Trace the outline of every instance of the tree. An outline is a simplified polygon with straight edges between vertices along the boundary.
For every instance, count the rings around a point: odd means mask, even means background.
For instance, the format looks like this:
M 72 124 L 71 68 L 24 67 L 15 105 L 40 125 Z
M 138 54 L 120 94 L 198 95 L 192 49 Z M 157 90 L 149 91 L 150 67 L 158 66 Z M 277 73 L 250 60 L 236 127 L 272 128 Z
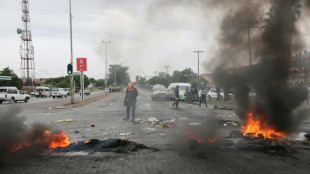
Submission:
M 11 80 L 1 80 L 0 82 L 0 86 L 14 86 L 18 88 L 19 89 L 21 89 L 23 85 L 23 83 L 22 79 L 18 78 L 18 77 L 14 72 L 13 70 L 9 69 L 9 67 L 5 68 L 0 72 L 1 77 L 2 76 L 9 76 L 13 79 Z
M 128 67 L 124 66 L 123 66 L 120 64 L 116 64 L 112 65 L 109 65 L 109 72 L 108 76 L 109 76 L 108 84 L 114 84 L 115 82 L 115 76 L 116 78 L 116 84 L 114 85 L 127 85 L 130 81 L 130 77 L 128 71 Z
M 54 78 L 48 79 L 46 82 L 46 84 L 53 85 L 54 87 L 65 88 L 70 88 L 70 76 L 68 75 L 69 76 Z M 75 83 L 75 87 L 79 87 L 80 89 L 80 75 L 75 75 L 73 76 Z M 84 75 L 84 87 L 86 88 L 90 83 L 90 81 L 88 77 L 86 76 L 88 75 Z
M 103 79 L 99 79 L 97 80 L 96 80 L 95 84 L 97 87 L 101 87 L 99 86 L 104 87 L 105 87 L 105 80 Z

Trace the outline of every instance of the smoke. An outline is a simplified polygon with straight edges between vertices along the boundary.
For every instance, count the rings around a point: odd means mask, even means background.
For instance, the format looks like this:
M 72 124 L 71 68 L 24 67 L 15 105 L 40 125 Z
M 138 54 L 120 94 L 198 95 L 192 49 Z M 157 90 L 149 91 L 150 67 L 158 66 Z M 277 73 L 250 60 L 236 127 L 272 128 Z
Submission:
M 221 33 L 222 35 L 219 40 L 220 47 L 218 54 L 218 62 L 220 66 L 216 67 L 214 77 L 217 84 L 224 88 L 235 89 L 235 98 L 239 107 L 236 113 L 244 120 L 244 113 L 249 110 L 266 115 L 265 121 L 279 131 L 290 133 L 296 130 L 298 125 L 304 118 L 308 116 L 308 110 L 299 107 L 308 97 L 307 89 L 303 87 L 292 87 L 287 84 L 292 53 L 296 49 L 301 49 L 303 44 L 300 34 L 296 26 L 297 20 L 302 9 L 301 0 L 272 0 L 270 6 L 271 6 L 264 21 L 259 37 L 252 38 L 256 44 L 256 48 L 254 54 L 258 59 L 257 64 L 245 69 L 236 71 L 229 71 L 229 66 L 224 66 L 232 62 L 248 58 L 240 50 L 246 48 L 244 42 L 248 35 L 240 34 L 236 29 L 235 25 L 245 15 L 250 21 L 263 18 L 261 10 L 263 9 L 262 3 L 255 3 L 250 1 L 246 4 L 238 3 L 239 9 L 233 13 L 227 13 L 222 22 Z M 254 89 L 256 93 L 254 101 L 249 96 L 249 92 Z
M 24 123 L 25 117 L 20 116 L 21 109 L 16 106 L 11 106 L 6 109 L 1 109 L 0 112 L 0 159 L 3 159 L 7 157 L 14 151 L 18 149 L 19 151 L 19 147 L 26 147 L 28 148 L 23 148 L 24 152 L 33 152 L 31 151 L 39 152 L 39 151 L 47 148 L 49 141 L 42 140 L 44 131 L 52 129 L 47 126 L 40 123 L 34 123 L 33 125 L 29 126 Z M 57 132 L 55 129 L 51 132 Z

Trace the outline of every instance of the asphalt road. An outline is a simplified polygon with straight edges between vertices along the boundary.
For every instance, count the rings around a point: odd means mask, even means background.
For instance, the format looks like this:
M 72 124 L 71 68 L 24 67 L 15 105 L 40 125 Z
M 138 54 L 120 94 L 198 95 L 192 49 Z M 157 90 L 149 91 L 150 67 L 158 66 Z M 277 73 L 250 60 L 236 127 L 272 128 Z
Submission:
M 138 88 L 139 94 L 136 111 L 136 118 L 147 120 L 151 117 L 164 121 L 173 119 L 177 126 L 172 128 L 157 128 L 146 122 L 135 124 L 123 120 L 126 110 L 123 104 L 124 92 L 115 93 L 100 101 L 81 107 L 69 109 L 50 109 L 43 107 L 39 109 L 25 107 L 19 115 L 25 117 L 25 124 L 29 126 L 36 122 L 43 123 L 54 129 L 62 130 L 68 135 L 71 142 L 92 139 L 105 140 L 111 138 L 124 138 L 136 142 L 140 142 L 149 147 L 157 148 L 158 152 L 146 149 L 125 153 L 86 151 L 77 151 L 59 152 L 51 150 L 23 155 L 16 158 L 11 157 L 4 160 L 0 165 L 1 173 L 124 173 L 128 174 L 135 173 L 228 173 L 308 173 L 310 168 L 310 150 L 292 147 L 293 150 L 287 152 L 283 149 L 284 156 L 267 153 L 265 148 L 241 148 L 237 138 L 234 143 L 239 146 L 227 145 L 225 139 L 231 132 L 240 130 L 240 125 L 225 124 L 229 122 L 239 123 L 239 119 L 232 110 L 214 110 L 213 106 L 205 107 L 199 107 L 195 105 L 181 102 L 178 108 L 173 108 L 171 101 L 152 101 L 150 91 Z M 206 143 L 196 144 L 194 148 L 191 143 L 184 142 L 184 133 L 189 130 L 197 134 L 196 136 L 208 134 L 216 135 L 217 139 L 215 143 L 210 144 Z M 53 121 L 73 118 L 74 122 L 53 123 Z M 1 109 L 6 109 L 8 105 L 1 105 Z M 34 105 L 40 103 L 33 99 Z

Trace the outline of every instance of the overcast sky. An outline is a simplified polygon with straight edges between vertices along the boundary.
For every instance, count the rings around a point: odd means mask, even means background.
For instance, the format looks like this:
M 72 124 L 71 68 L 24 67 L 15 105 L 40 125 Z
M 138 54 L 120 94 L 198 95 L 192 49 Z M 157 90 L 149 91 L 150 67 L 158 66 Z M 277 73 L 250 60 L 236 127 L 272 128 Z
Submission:
M 203 66 L 203 62 L 208 62 L 214 55 L 219 25 L 221 20 L 221 9 L 215 8 L 207 9 L 202 5 L 200 0 L 115 0 L 72 0 L 73 30 L 73 48 L 74 64 L 77 57 L 86 57 L 88 61 L 88 70 L 85 75 L 96 78 L 104 78 L 105 70 L 105 45 L 101 41 L 112 41 L 108 46 L 108 64 L 121 64 L 129 67 L 129 72 L 133 81 L 136 75 L 149 76 L 154 75 L 154 71 L 163 72 L 165 65 L 170 65 L 169 73 L 186 68 L 192 68 L 197 74 L 197 54 L 192 53 L 195 49 L 205 51 L 200 56 L 200 73 L 210 72 L 207 68 Z M 66 67 L 70 60 L 69 0 L 29 0 L 30 6 L 30 22 L 33 39 L 34 51 L 34 57 L 37 78 L 66 76 Z M 10 67 L 20 76 L 20 61 L 19 49 L 21 41 L 16 29 L 22 27 L 21 14 L 21 0 L 0 0 L 0 24 L 1 28 L 0 37 L 0 48 L 1 52 L 0 69 Z

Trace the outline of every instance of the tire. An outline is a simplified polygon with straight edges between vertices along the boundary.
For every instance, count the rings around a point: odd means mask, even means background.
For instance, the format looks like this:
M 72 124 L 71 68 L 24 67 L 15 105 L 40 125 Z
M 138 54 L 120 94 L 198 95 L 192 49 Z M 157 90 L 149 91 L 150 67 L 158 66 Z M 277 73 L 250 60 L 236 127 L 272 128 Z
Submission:
M 1 105 L 3 101 L 0 101 L 0 103 Z
M 55 96 L 53 96 L 53 99 L 55 99 Z
M 67 95 L 65 95 L 65 98 L 67 98 Z
M 15 103 L 14 97 L 13 99 L 12 97 L 9 101 L 9 103 L 13 104 L 14 103 Z
M 25 103 L 28 103 L 29 98 L 27 98 L 29 97 L 25 98 L 25 101 L 24 99 Z

